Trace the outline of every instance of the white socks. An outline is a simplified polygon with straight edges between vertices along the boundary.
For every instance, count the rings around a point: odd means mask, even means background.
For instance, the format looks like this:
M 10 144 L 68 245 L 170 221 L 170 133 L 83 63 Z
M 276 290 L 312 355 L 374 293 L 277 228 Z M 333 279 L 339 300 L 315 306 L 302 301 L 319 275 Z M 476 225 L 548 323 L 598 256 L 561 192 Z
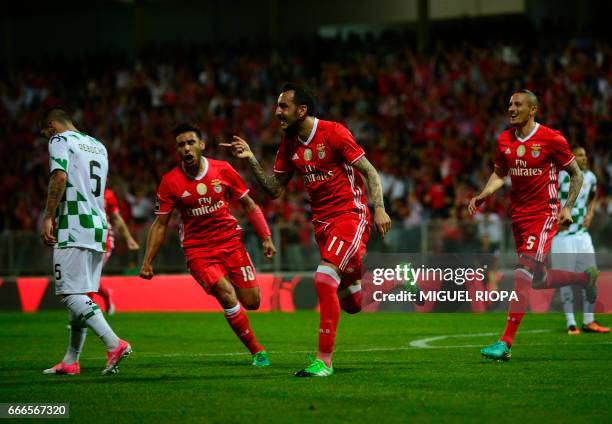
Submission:
M 573 288 L 570 286 L 565 286 L 560 288 L 560 292 L 563 303 L 563 310 L 564 310 L 568 327 L 572 325 L 576 326 L 576 323 L 574 315 L 574 303 Z M 595 305 L 590 303 L 586 300 L 585 289 L 581 289 L 584 301 L 583 306 L 583 324 L 588 325 L 594 321 L 594 311 Z
M 560 294 L 562 299 L 563 305 L 563 309 L 566 317 L 567 327 L 576 326 L 576 323 L 574 315 L 574 303 L 573 288 L 570 286 L 564 286 L 560 288 Z
M 62 362 L 68 365 L 78 362 L 80 353 L 81 353 L 84 345 L 87 333 L 87 328 L 82 326 L 81 322 L 78 320 L 73 312 L 69 310 L 70 329 L 69 336 L 69 342 L 67 350 Z
M 94 333 L 102 340 L 106 347 L 107 351 L 111 351 L 117 348 L 119 344 L 119 339 L 107 322 L 97 304 L 90 299 L 87 295 L 81 294 L 71 294 L 63 298 L 62 302 L 74 316 L 76 320 L 80 320 L 85 325 L 91 328 Z

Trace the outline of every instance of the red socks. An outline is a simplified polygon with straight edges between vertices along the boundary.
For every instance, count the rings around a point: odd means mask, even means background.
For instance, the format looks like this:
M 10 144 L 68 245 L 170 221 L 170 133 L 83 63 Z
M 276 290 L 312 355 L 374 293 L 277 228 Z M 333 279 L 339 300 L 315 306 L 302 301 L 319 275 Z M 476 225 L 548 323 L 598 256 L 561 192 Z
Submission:
M 556 269 L 549 269 L 547 271 L 545 283 L 545 288 L 556 288 L 565 286 L 570 285 L 579 285 L 584 288 L 586 288 L 589 282 L 589 279 L 586 273 L 582 272 L 573 272 Z
M 340 307 L 346 312 L 350 314 L 356 314 L 362 310 L 362 289 L 361 284 L 357 285 L 351 284 L 355 281 L 350 281 L 343 278 L 340 286 L 337 291 L 337 295 L 340 303 Z
M 337 294 L 337 289 L 340 281 L 339 277 L 335 271 L 327 266 L 321 265 L 315 274 L 314 281 L 315 288 L 319 299 L 320 317 L 319 340 L 319 345 L 317 358 L 323 360 L 327 366 L 331 366 L 331 360 L 334 346 L 336 331 L 340 315 L 340 306 Z
M 519 301 L 511 301 L 509 309 L 506 327 L 504 332 L 500 340 L 506 342 L 509 348 L 511 347 L 515 336 L 521 323 L 523 317 L 528 306 L 529 301 L 528 294 L 532 279 L 532 275 L 524 269 L 518 269 L 514 271 L 515 283 L 515 288 Z
M 230 326 L 246 347 L 247 347 L 251 354 L 254 354 L 264 350 L 262 346 L 258 344 L 255 336 L 251 329 L 248 318 L 239 303 L 235 307 L 228 309 L 224 309 L 226 318 Z

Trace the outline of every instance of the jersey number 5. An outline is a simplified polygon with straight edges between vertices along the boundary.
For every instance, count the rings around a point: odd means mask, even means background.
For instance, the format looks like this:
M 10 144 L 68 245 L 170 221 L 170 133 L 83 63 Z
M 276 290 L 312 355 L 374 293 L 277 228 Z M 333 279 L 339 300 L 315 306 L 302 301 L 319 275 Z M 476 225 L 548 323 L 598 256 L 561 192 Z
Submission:
M 99 197 L 101 192 L 101 177 L 94 172 L 95 168 L 101 169 L 101 165 L 99 162 L 91 160 L 89 164 L 90 172 L 90 179 L 95 181 L 95 188 L 91 190 L 95 197 Z
M 532 250 L 532 249 L 534 246 L 537 237 L 532 235 L 527 238 L 526 245 L 527 250 Z

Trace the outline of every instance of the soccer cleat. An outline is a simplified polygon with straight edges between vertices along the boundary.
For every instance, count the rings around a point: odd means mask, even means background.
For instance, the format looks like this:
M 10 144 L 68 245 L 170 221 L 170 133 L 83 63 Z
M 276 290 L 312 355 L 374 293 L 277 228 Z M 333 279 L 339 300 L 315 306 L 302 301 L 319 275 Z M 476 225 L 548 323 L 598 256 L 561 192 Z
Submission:
M 567 334 L 570 335 L 580 335 L 580 330 L 575 326 L 577 325 L 569 325 L 567 329 Z
M 480 351 L 483 357 L 500 361 L 508 361 L 511 356 L 511 348 L 509 348 L 506 342 L 498 341 L 485 347 Z
M 50 375 L 80 375 L 80 366 L 78 362 L 71 364 L 66 364 L 63 362 L 61 362 L 56 365 L 48 369 L 43 370 L 43 374 Z
M 121 361 L 132 353 L 131 345 L 126 341 L 119 339 L 119 346 L 114 350 L 110 352 L 107 352 L 107 359 L 106 368 L 102 371 L 102 375 L 110 375 L 114 374 L 118 372 L 118 366 Z
M 599 333 L 601 334 L 610 332 L 610 328 L 601 326 L 600 324 L 595 321 L 591 322 L 591 323 L 582 325 L 582 330 L 586 333 Z
M 297 377 L 325 377 L 333 375 L 333 366 L 327 367 L 321 359 L 316 359 L 307 367 L 293 374 Z
M 593 267 L 589 267 L 585 272 L 589 278 L 589 283 L 585 290 L 585 295 L 588 302 L 592 304 L 596 303 L 597 295 L 597 291 L 596 282 L 600 272 L 597 268 Z
M 262 351 L 256 353 L 252 355 L 252 365 L 256 367 L 265 367 L 270 366 L 270 362 L 267 354 L 266 351 Z

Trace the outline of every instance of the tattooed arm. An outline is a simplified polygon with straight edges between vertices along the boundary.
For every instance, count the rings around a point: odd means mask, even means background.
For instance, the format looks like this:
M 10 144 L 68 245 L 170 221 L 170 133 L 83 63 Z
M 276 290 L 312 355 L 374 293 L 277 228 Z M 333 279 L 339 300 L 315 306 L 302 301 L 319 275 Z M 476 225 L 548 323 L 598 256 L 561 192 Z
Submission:
M 247 159 L 247 160 L 252 172 L 259 183 L 262 186 L 269 196 L 275 199 L 280 197 L 283 193 L 287 185 L 293 176 L 293 172 L 279 173 L 275 173 L 272 175 L 267 175 L 258 161 L 252 153 Z
M 375 225 L 382 238 L 384 237 L 391 227 L 391 221 L 385 210 L 384 204 L 382 187 L 379 175 L 376 170 L 366 157 L 364 156 L 352 165 L 367 179 L 369 192 L 373 202 L 374 208 L 374 219 Z
M 558 222 L 560 225 L 565 226 L 572 224 L 573 222 L 571 215 L 571 211 L 582 187 L 583 179 L 583 174 L 575 160 L 573 160 L 565 169 L 568 173 L 570 177 L 570 184 L 568 192 L 568 197 L 565 203 L 562 207 Z
M 272 175 L 267 175 L 258 161 L 250 149 L 247 142 L 240 137 L 234 136 L 231 143 L 219 143 L 220 146 L 231 147 L 233 156 L 243 159 L 246 159 L 255 177 L 259 183 L 264 189 L 269 196 L 275 199 L 280 197 L 283 193 L 285 188 L 293 176 L 293 172 L 286 172 L 280 173 L 276 172 Z
M 54 222 L 56 210 L 63 195 L 65 190 L 67 180 L 67 176 L 66 172 L 57 169 L 51 176 L 48 188 L 48 192 L 46 204 L 43 221 L 43 228 L 41 236 L 44 243 L 49 246 L 53 246 L 57 241 L 54 235 Z

